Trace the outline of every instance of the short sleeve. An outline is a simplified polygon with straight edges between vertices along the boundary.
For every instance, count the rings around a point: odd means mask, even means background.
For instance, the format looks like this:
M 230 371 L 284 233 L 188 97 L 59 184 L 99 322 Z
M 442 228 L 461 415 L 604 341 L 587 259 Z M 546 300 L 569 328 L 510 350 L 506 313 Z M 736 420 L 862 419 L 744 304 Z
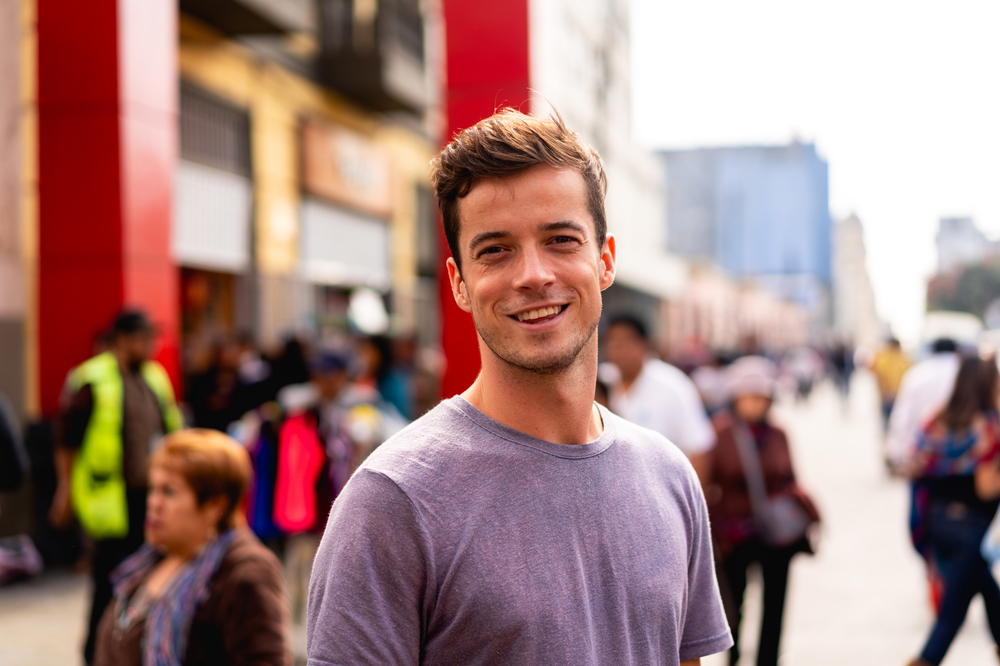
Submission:
M 679 660 L 694 659 L 721 652 L 732 646 L 733 642 L 725 615 L 717 582 L 707 512 L 704 497 L 692 472 L 688 481 L 689 504 L 692 508 L 688 577 L 687 604 L 685 611 L 679 654 Z
M 678 415 L 681 423 L 682 441 L 676 442 L 688 456 L 706 452 L 713 446 L 715 439 L 714 431 L 706 414 L 695 385 L 686 375 L 678 371 L 676 391 L 678 400 Z
M 417 664 L 420 658 L 424 594 L 427 583 L 427 545 L 414 508 L 409 499 L 391 479 L 381 473 L 362 468 L 349 482 L 335 502 L 313 566 L 308 603 L 307 634 L 308 665 L 313 666 L 362 663 L 397 664 Z

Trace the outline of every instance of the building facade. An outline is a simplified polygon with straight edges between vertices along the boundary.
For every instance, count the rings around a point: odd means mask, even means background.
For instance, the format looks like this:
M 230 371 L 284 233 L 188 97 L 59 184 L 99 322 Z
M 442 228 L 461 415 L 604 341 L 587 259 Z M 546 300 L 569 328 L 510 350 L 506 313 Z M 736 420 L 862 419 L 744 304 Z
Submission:
M 989 240 L 970 217 L 947 217 L 939 219 L 938 230 L 936 234 L 937 270 L 939 274 L 947 273 L 960 267 L 981 262 L 989 257 L 1000 255 L 1000 242 Z
M 666 233 L 667 247 L 682 257 L 712 262 L 736 279 L 751 278 L 780 297 L 799 303 L 809 311 L 817 331 L 830 322 L 830 290 L 832 286 L 832 233 L 828 191 L 828 167 L 813 144 L 794 142 L 788 145 L 706 148 L 661 151 L 664 183 L 667 192 Z
M 877 348 L 887 331 L 878 314 L 870 274 L 868 268 L 863 226 L 859 218 L 853 214 L 837 222 L 835 229 L 834 258 L 834 331 L 839 339 L 849 341 L 855 347 L 872 350 Z
M 157 357 L 176 381 L 195 362 L 191 350 L 221 335 L 245 331 L 267 346 L 291 331 L 321 336 L 353 326 L 351 304 L 357 293 L 384 304 L 383 331 L 417 335 L 427 344 L 437 344 L 437 245 L 420 238 L 436 238 L 426 165 L 435 152 L 434 76 L 427 64 L 428 5 L 415 0 L 374 3 L 238 0 L 227 3 L 169 0 L 64 3 L 57 0 L 24 0 L 3 4 L 0 55 L 0 85 L 19 94 L 2 96 L 0 116 L 5 127 L 0 185 L 0 280 L 0 355 L 18 361 L 3 369 L 0 387 L 22 415 L 33 418 L 53 415 L 67 371 L 93 353 L 95 338 L 122 306 L 143 306 L 161 329 Z

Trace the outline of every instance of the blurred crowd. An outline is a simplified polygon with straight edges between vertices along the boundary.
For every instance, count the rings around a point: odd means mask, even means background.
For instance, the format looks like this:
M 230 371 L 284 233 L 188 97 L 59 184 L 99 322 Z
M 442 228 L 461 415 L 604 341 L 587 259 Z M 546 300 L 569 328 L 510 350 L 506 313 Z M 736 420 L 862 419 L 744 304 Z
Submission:
M 120 312 L 93 352 L 66 379 L 59 418 L 50 428 L 20 433 L 0 400 L 0 489 L 10 491 L 34 475 L 36 527 L 0 539 L 0 582 L 36 575 L 47 564 L 87 563 L 94 584 L 85 657 L 98 664 L 102 641 L 115 643 L 102 633 L 102 618 L 112 612 L 128 627 L 129 607 L 120 594 L 124 580 L 154 582 L 161 560 L 153 558 L 124 578 L 122 568 L 152 543 L 162 552 L 214 543 L 233 526 L 250 528 L 252 559 L 280 569 L 275 599 L 294 623 L 302 624 L 311 565 L 332 503 L 354 470 L 375 447 L 438 402 L 439 361 L 420 357 L 413 339 L 346 335 L 322 342 L 303 336 L 289 336 L 275 349 L 260 349 L 247 334 L 221 337 L 202 349 L 187 349 L 182 398 L 177 399 L 164 369 L 153 360 L 157 329 L 140 309 Z M 749 570 L 758 569 L 764 583 L 757 664 L 777 664 L 790 565 L 796 555 L 813 553 L 820 511 L 796 474 L 787 433 L 773 420 L 771 407 L 779 395 L 804 402 L 819 383 L 829 380 L 847 401 L 856 365 L 875 376 L 886 438 L 883 453 L 888 473 L 911 480 L 913 508 L 909 517 L 914 546 L 927 565 L 930 600 L 939 614 L 917 664 L 940 663 L 975 593 L 983 595 L 994 634 L 1000 643 L 1000 594 L 980 547 L 996 511 L 1000 485 L 996 360 L 942 338 L 915 364 L 893 338 L 872 354 L 859 354 L 845 344 L 770 352 L 745 339 L 738 350 L 714 350 L 667 362 L 656 354 L 649 329 L 640 315 L 611 316 L 601 331 L 601 363 L 594 397 L 614 412 L 665 435 L 688 456 L 703 485 L 714 533 L 718 576 L 735 642 L 731 664 L 739 658 L 739 633 Z M 184 521 L 208 530 L 172 540 L 170 474 L 179 474 L 173 484 L 198 496 Z M 234 485 L 224 528 L 204 498 L 225 494 L 213 474 Z M 207 575 L 228 564 L 225 548 L 205 564 Z M 237 460 L 218 456 L 219 441 L 239 449 Z M 183 464 L 171 465 L 162 452 L 172 445 Z M 278 630 L 275 655 L 288 649 Z M 164 632 L 176 638 L 178 629 L 164 619 Z M 164 639 L 174 652 L 191 647 Z

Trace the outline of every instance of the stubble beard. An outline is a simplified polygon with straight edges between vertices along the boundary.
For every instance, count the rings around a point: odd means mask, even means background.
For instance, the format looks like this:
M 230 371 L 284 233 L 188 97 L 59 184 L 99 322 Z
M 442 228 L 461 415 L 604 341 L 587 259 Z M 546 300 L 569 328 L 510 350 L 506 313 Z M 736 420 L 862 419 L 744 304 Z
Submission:
M 487 329 L 474 321 L 476 329 L 481 339 L 496 357 L 511 367 L 538 375 L 545 376 L 557 374 L 566 370 L 574 365 L 583 350 L 595 337 L 599 323 L 599 315 L 593 322 L 589 324 L 585 332 L 570 342 L 569 347 L 557 356 L 550 356 L 534 359 L 515 348 L 511 348 L 503 343 L 503 336 Z

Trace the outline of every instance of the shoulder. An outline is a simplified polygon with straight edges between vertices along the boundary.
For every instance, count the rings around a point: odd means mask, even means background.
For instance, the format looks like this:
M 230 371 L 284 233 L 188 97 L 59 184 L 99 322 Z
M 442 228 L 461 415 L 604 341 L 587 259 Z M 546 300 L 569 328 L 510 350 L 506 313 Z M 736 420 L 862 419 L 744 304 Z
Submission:
M 607 410 L 602 409 L 602 415 L 605 419 L 606 427 L 612 428 L 615 441 L 615 446 L 619 453 L 636 456 L 644 462 L 659 465 L 660 469 L 670 472 L 686 473 L 690 466 L 688 459 L 677 445 L 661 433 L 627 420 Z
M 108 373 L 113 371 L 117 372 L 117 362 L 114 357 L 110 352 L 104 352 L 88 359 L 70 371 L 68 379 L 73 389 L 77 389 L 86 384 L 102 380 Z
M 275 555 L 262 544 L 248 529 L 240 528 L 222 558 L 214 580 L 215 584 L 225 586 L 260 585 L 282 588 L 282 571 L 281 566 Z
M 659 359 L 649 359 L 644 369 L 656 385 L 657 389 L 667 391 L 676 396 L 697 395 L 697 389 L 692 379 L 680 369 Z
M 404 427 L 375 449 L 362 465 L 361 469 L 380 474 L 398 482 L 405 480 L 421 481 L 427 476 L 443 472 L 445 468 L 457 461 L 477 434 L 478 426 L 464 415 L 454 404 L 453 399 L 441 402 L 427 413 Z

